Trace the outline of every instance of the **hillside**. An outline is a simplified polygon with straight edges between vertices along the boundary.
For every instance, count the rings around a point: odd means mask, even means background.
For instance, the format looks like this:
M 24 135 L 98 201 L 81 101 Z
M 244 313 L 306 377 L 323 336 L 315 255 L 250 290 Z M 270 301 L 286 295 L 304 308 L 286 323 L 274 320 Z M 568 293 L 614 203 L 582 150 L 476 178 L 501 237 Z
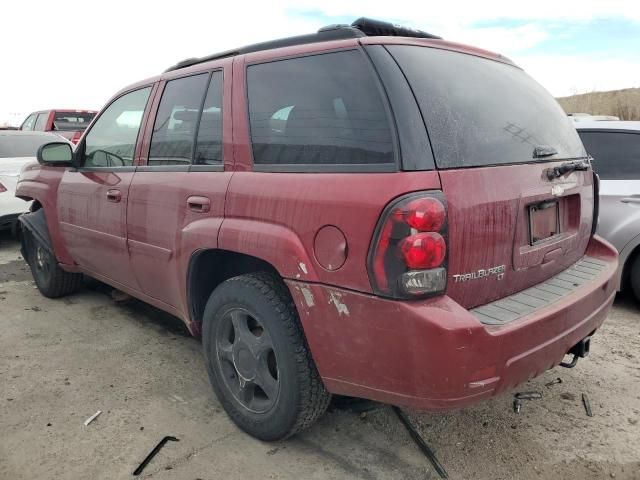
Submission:
M 595 92 L 558 98 L 558 101 L 567 113 L 587 113 L 597 115 L 613 115 L 618 117 L 622 120 L 640 120 L 640 88 L 630 88 L 628 89 L 600 92 Z

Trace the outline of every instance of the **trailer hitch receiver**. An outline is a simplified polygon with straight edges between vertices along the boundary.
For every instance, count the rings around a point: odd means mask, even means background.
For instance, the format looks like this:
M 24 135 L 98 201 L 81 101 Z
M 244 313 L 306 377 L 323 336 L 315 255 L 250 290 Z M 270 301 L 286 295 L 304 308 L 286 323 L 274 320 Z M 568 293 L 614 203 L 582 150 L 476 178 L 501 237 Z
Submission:
M 573 355 L 571 362 L 561 362 L 560 366 L 567 368 L 571 368 L 575 367 L 577 363 L 579 358 L 584 358 L 588 356 L 590 349 L 590 344 L 591 338 L 590 336 L 583 339 L 571 348 L 566 354 Z

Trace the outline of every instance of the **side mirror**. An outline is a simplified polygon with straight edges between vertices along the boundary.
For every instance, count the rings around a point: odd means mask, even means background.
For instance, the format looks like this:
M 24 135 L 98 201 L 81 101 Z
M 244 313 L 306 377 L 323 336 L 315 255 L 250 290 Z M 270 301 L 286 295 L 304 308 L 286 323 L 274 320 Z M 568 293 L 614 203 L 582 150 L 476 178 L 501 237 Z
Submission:
M 40 164 L 50 166 L 58 166 L 62 167 L 73 166 L 74 157 L 72 149 L 70 144 L 62 142 L 52 142 L 40 146 L 37 152 L 37 159 Z

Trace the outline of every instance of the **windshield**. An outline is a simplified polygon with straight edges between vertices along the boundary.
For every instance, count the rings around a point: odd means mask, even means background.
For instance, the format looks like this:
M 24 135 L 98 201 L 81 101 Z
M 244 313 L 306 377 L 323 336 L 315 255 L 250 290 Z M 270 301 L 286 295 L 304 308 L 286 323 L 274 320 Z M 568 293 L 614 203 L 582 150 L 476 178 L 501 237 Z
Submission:
M 38 149 L 41 145 L 51 142 L 60 141 L 66 141 L 54 135 L 45 133 L 39 134 L 37 133 L 16 131 L 18 132 L 0 132 L 0 159 L 14 157 L 36 157 Z
M 400 45 L 387 47 L 400 66 L 412 87 L 428 130 L 438 168 L 453 168 L 531 162 L 584 157 L 586 153 L 571 121 L 551 95 L 521 69 L 499 62 L 471 55 L 425 47 Z
M 96 113 L 86 112 L 56 112 L 54 118 L 54 130 L 63 131 L 71 131 L 84 130 L 89 124 L 94 117 Z

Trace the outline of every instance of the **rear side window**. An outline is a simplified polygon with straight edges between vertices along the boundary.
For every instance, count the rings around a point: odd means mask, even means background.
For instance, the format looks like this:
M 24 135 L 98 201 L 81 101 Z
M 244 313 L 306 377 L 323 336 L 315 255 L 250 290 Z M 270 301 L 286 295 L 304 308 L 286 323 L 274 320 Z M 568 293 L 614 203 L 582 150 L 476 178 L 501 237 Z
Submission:
M 382 165 L 394 163 L 393 139 L 385 105 L 372 70 L 362 52 L 353 50 L 284 60 L 249 66 L 247 74 L 250 124 L 255 165 L 321 166 L 326 165 Z
M 471 55 L 431 48 L 405 45 L 387 47 L 402 69 L 414 92 L 429 132 L 436 162 L 439 168 L 452 168 L 506 164 L 585 157 L 585 151 L 571 121 L 551 95 L 521 69 L 499 62 Z M 554 148 L 558 153 L 553 156 L 535 159 L 533 153 L 537 146 Z
M 39 131 L 45 131 L 46 126 L 49 115 L 49 112 L 41 113 L 39 113 L 35 123 L 34 130 Z
M 169 81 L 165 87 L 156 117 L 152 137 L 148 162 L 149 166 L 174 165 L 188 165 L 192 163 L 204 165 L 213 165 L 222 163 L 222 72 L 213 72 L 209 83 L 209 74 L 202 74 Z
M 59 131 L 73 131 L 84 130 L 89 124 L 94 117 L 96 113 L 88 112 L 54 112 L 54 118 L 53 129 Z
M 603 131 L 578 131 L 588 153 L 594 158 L 594 169 L 601 179 L 618 180 L 640 179 L 640 133 Z

